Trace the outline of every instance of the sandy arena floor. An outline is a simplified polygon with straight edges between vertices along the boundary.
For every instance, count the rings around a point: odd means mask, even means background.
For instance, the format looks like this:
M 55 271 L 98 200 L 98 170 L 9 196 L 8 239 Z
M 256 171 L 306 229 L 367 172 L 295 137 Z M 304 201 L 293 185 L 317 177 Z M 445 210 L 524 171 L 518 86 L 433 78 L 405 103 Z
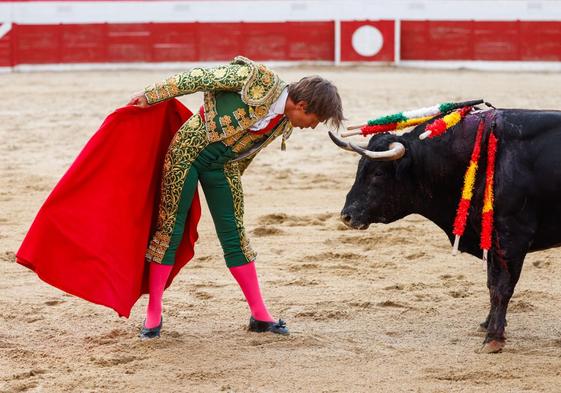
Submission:
M 292 334 L 287 338 L 245 332 L 249 313 L 241 292 L 227 270 L 206 206 L 203 213 L 196 255 L 164 297 L 165 324 L 162 339 L 142 343 L 137 337 L 147 299 L 139 300 L 130 319 L 119 319 L 113 311 L 60 292 L 39 280 L 36 275 L 14 262 L 14 255 L 39 207 L 90 136 L 113 109 L 125 104 L 131 93 L 172 73 L 165 71 L 0 74 L 0 141 L 0 391 L 7 392 L 410 392 L 560 392 L 561 379 L 561 250 L 555 249 L 529 255 L 508 313 L 508 342 L 503 354 L 476 355 L 484 337 L 475 330 L 488 311 L 488 294 L 481 260 L 463 254 L 453 258 L 446 237 L 436 226 L 417 215 L 389 225 L 373 225 L 366 231 L 347 230 L 337 218 L 353 180 L 359 156 L 339 150 L 326 136 L 326 128 L 296 130 L 283 153 L 278 140 L 256 159 L 243 179 L 246 192 L 246 225 L 256 251 L 263 292 L 273 313 L 287 320 Z M 288 82 L 309 74 L 320 74 L 338 84 L 350 124 L 386 113 L 432 105 L 443 101 L 484 98 L 500 107 L 561 109 L 561 74 L 533 73 L 484 73 L 468 71 L 436 71 L 359 67 L 354 68 L 304 67 L 277 70 Z M 191 108 L 200 106 L 200 95 L 181 99 Z

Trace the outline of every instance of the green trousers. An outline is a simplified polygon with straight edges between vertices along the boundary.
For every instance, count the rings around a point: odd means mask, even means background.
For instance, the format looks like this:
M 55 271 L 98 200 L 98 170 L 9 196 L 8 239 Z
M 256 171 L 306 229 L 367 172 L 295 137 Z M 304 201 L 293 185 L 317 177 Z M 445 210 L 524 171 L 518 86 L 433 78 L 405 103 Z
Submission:
M 249 262 L 254 259 L 255 255 L 249 246 L 243 225 L 243 192 L 241 186 L 240 176 L 236 166 L 227 163 L 237 155 L 221 142 L 215 142 L 205 147 L 192 163 L 185 178 L 177 210 L 176 219 L 170 239 L 168 248 L 161 262 L 163 264 L 170 265 L 175 263 L 175 254 L 182 238 L 186 220 L 195 193 L 200 182 L 223 250 L 226 263 L 228 267 L 240 266 Z
M 175 255 L 182 238 L 187 217 L 199 182 L 202 186 L 228 266 L 239 266 L 255 259 L 255 254 L 249 244 L 243 225 L 243 195 L 239 163 L 230 161 L 237 155 L 230 148 L 221 142 L 209 143 L 204 122 L 199 114 L 194 114 L 178 131 L 170 144 L 164 162 L 160 201 L 156 231 L 150 241 L 146 254 L 146 261 L 170 265 L 175 263 Z

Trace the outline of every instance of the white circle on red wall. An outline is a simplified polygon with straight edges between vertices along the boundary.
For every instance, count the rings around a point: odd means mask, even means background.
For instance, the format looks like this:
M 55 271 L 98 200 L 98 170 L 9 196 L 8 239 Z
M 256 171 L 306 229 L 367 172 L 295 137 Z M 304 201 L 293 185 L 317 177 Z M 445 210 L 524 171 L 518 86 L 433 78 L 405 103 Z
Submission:
M 372 26 L 368 25 L 364 25 L 355 30 L 352 36 L 352 46 L 355 51 L 360 55 L 366 57 L 370 57 L 375 55 L 379 52 L 383 45 L 384 40 L 381 32 L 376 28 Z

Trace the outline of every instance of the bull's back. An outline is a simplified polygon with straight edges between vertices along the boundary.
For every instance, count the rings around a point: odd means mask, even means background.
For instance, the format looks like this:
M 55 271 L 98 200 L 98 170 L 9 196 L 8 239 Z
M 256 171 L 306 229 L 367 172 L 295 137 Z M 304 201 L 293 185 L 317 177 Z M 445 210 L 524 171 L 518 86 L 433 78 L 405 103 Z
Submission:
M 534 209 L 537 219 L 538 226 L 534 241 L 532 245 L 532 250 L 543 249 L 561 244 L 561 111 L 515 110 L 501 110 L 499 117 L 503 118 L 498 122 L 497 135 L 499 142 L 500 169 L 497 173 L 496 181 L 502 183 L 502 187 L 508 191 L 503 198 L 514 199 L 520 204 L 520 209 Z M 508 204 L 508 199 L 501 202 Z
M 497 123 L 499 127 L 499 137 L 504 137 L 510 139 L 523 139 L 525 140 L 546 135 L 560 134 L 561 130 L 561 111 L 551 110 L 535 110 L 513 109 L 499 109 L 497 112 Z

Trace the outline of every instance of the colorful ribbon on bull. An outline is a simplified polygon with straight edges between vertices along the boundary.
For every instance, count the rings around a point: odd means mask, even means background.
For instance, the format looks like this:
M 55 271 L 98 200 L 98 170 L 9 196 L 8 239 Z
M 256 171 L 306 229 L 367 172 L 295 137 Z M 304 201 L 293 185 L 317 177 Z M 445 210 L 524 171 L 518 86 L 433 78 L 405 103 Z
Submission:
M 489 135 L 488 149 L 487 168 L 485 188 L 484 201 L 482 215 L 482 224 L 481 241 L 480 245 L 483 250 L 483 259 L 487 261 L 487 256 L 488 250 L 491 248 L 492 238 L 494 203 L 494 181 L 495 163 L 498 141 L 493 132 Z
M 485 125 L 483 118 L 479 123 L 470 162 L 464 176 L 464 184 L 453 227 L 453 233 L 455 236 L 452 255 L 456 255 L 458 250 L 460 238 L 464 233 L 474 188 L 480 156 L 482 137 Z M 480 241 L 480 246 L 483 251 L 483 260 L 486 262 L 488 251 L 491 247 L 493 223 L 494 201 L 493 189 L 494 181 L 495 161 L 498 141 L 494 134 L 492 129 L 489 137 L 487 155 L 487 164 L 485 182 L 485 187 L 482 214 L 482 225 Z
M 344 132 L 340 135 L 344 137 L 361 134 L 365 136 L 378 133 L 400 130 L 421 124 L 430 120 L 439 115 L 446 114 L 441 118 L 437 119 L 426 127 L 425 132 L 419 137 L 422 139 L 429 137 L 433 138 L 442 134 L 449 128 L 458 123 L 471 110 L 473 106 L 483 103 L 483 100 L 474 100 L 458 103 L 448 102 L 433 106 L 384 116 L 368 121 L 366 125 L 348 127 L 348 129 L 353 131 Z
M 455 103 L 450 102 L 425 108 L 383 116 L 373 120 L 369 120 L 366 125 L 348 127 L 351 132 L 341 133 L 344 137 L 361 134 L 364 136 L 403 129 L 421 124 L 441 115 L 445 114 L 426 126 L 424 132 L 419 135 L 420 139 L 433 138 L 443 135 L 446 131 L 461 121 L 475 106 L 484 102 L 482 99 Z M 484 119 L 479 124 L 469 165 L 464 176 L 464 184 L 454 223 L 453 231 L 455 238 L 453 249 L 453 255 L 457 254 L 460 238 L 464 233 L 474 188 L 481 148 L 482 137 L 485 125 Z M 487 259 L 488 250 L 491 248 L 492 238 L 494 203 L 493 189 L 496 152 L 498 141 L 491 130 L 488 144 L 484 199 L 482 213 L 482 225 L 480 245 L 483 251 L 483 260 Z
M 441 118 L 437 119 L 430 124 L 426 126 L 425 130 L 426 131 L 419 135 L 419 139 L 432 138 L 439 136 L 445 133 L 448 129 L 457 124 L 474 108 L 471 106 L 465 106 L 450 113 Z

